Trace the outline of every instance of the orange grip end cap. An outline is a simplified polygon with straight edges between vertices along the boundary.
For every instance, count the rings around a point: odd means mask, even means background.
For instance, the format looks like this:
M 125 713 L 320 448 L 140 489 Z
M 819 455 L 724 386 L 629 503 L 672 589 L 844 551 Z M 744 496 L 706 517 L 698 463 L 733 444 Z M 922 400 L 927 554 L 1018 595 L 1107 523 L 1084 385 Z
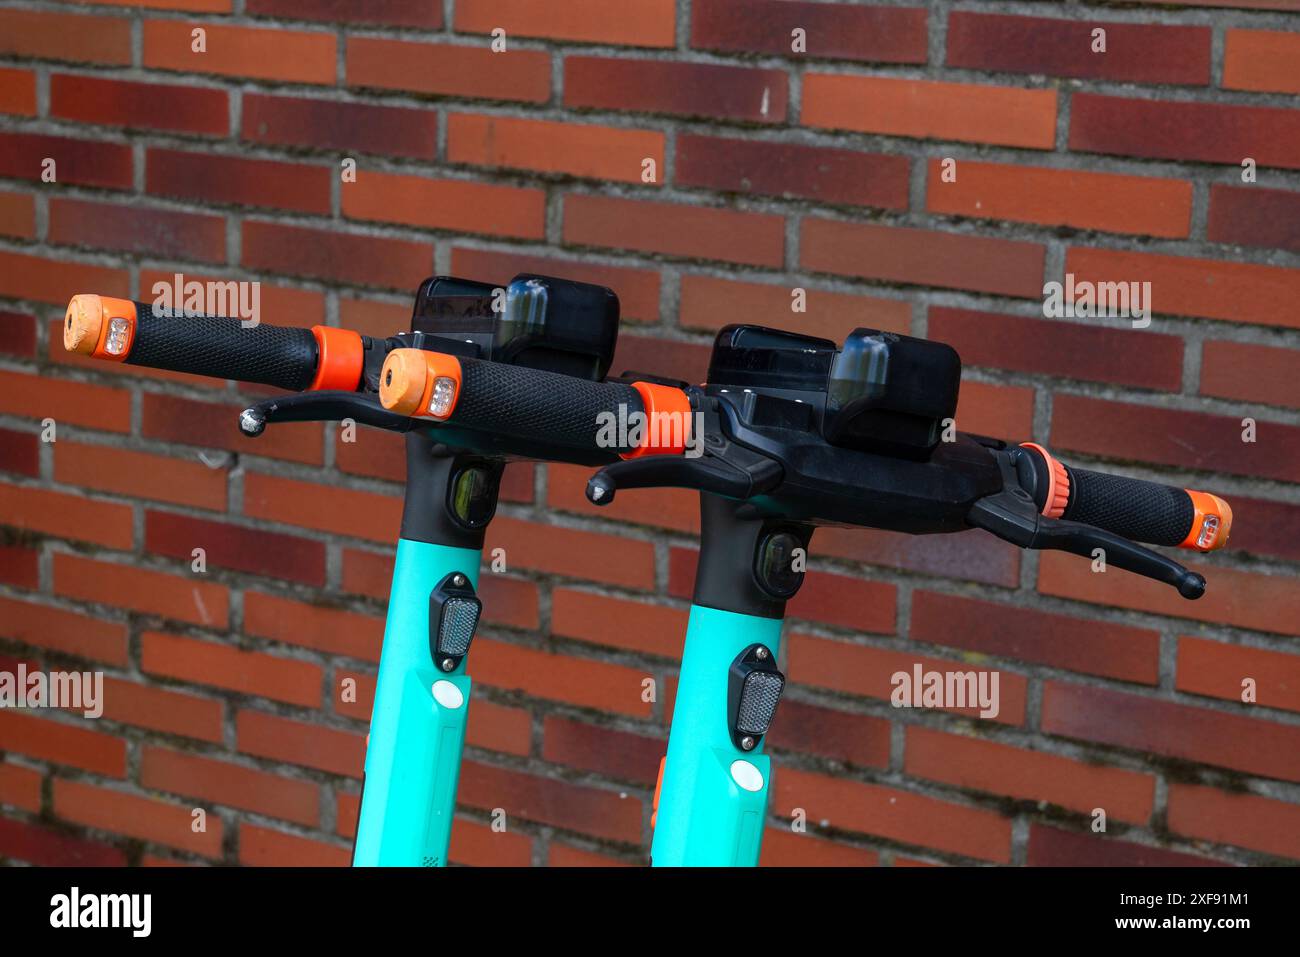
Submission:
M 131 301 L 92 294 L 79 294 L 72 297 L 66 310 L 63 331 L 64 348 L 68 351 L 112 361 L 122 361 L 127 358 L 134 340 L 137 320 L 135 304 Z
M 1232 511 L 1227 502 L 1218 496 L 1209 493 L 1187 489 L 1186 491 L 1193 504 L 1193 520 L 1188 535 L 1179 546 L 1205 552 L 1215 550 L 1226 545 L 1230 535 L 1232 520 Z
M 1060 518 L 1069 502 L 1070 490 L 1069 476 L 1064 466 L 1042 446 L 1035 443 L 1021 443 L 1021 447 L 1035 450 L 1042 456 L 1048 467 L 1048 488 L 1042 514 L 1049 518 Z
M 387 357 L 380 373 L 380 400 L 385 409 L 403 415 L 444 420 L 452 414 L 459 396 L 461 380 L 461 366 L 456 356 L 415 349 L 395 349 Z
M 318 346 L 318 355 L 316 375 L 307 389 L 311 391 L 324 390 L 356 391 L 360 383 L 364 364 L 364 349 L 361 337 L 356 331 L 316 325 L 311 330 Z
M 644 441 L 636 448 L 620 454 L 624 460 L 652 454 L 682 455 L 690 439 L 691 419 L 690 397 L 681 389 L 648 382 L 638 381 L 631 384 L 641 398 L 646 418 Z

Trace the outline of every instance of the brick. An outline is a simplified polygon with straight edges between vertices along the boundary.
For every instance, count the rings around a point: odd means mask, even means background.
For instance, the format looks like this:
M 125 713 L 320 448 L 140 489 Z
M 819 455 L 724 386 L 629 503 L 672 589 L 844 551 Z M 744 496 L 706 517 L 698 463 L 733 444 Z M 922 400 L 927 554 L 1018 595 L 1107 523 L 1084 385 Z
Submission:
M 904 770 L 907 775 L 942 782 L 956 787 L 1006 796 L 1025 801 L 1043 802 L 1089 816 L 1097 807 L 1103 808 L 1109 818 L 1141 825 L 1147 823 L 1153 811 L 1156 779 L 1153 775 L 1089 763 L 1042 751 L 1029 750 L 968 736 L 948 734 L 915 725 L 907 727 Z
M 319 823 L 319 787 L 310 781 L 285 777 L 211 758 L 152 746 L 144 746 L 141 757 L 140 782 L 142 787 L 205 800 L 312 827 Z
M 142 436 L 185 446 L 199 445 L 249 455 L 259 455 L 318 465 L 323 460 L 322 431 L 318 423 L 277 424 L 273 435 L 251 447 L 248 438 L 238 431 L 238 413 L 246 406 L 241 403 L 204 402 L 153 392 L 145 392 L 142 398 Z
M 28 314 L 6 310 L 0 310 L 0 353 L 25 357 L 36 356 L 36 318 Z
M 239 860 L 241 864 L 252 866 L 281 867 L 348 867 L 351 860 L 351 853 L 347 848 L 303 836 L 256 825 L 241 820 L 239 834 Z
M 530 754 L 532 742 L 532 716 L 527 710 L 498 704 L 485 700 L 475 700 L 468 718 L 466 741 L 470 746 L 525 757 Z M 366 720 L 371 716 L 367 713 Z
M 452 179 L 439 179 L 366 171 L 354 182 L 342 186 L 342 211 L 345 216 L 354 219 L 397 223 L 424 228 L 537 239 L 543 238 L 545 227 L 545 195 L 541 190 Z
M 225 223 L 222 217 L 159 209 L 148 209 L 136 204 L 126 205 L 58 198 L 50 200 L 49 238 L 51 242 L 189 260 L 220 262 L 225 260 Z
M 642 835 L 642 804 L 640 800 L 611 791 L 533 775 L 525 772 L 489 766 L 470 761 L 462 766 L 458 792 L 458 800 L 467 806 L 485 809 L 504 808 L 508 819 L 519 818 L 625 843 L 639 843 Z
M 550 462 L 547 467 L 547 504 L 549 508 L 625 523 L 641 524 L 698 534 L 700 508 L 698 494 L 686 489 L 668 488 L 637 489 L 619 497 L 607 506 L 596 506 L 587 500 L 585 494 L 586 481 L 590 476 L 590 468 Z
M 1133 99 L 1080 92 L 1072 97 L 1068 146 L 1070 150 L 1147 158 L 1221 163 L 1239 166 L 1245 157 L 1253 158 L 1260 166 L 1300 169 L 1300 110 L 1213 103 Z
M 147 68 L 311 84 L 334 84 L 336 74 L 336 38 L 334 33 L 225 25 L 208 22 L 201 24 L 206 31 L 206 52 L 193 53 L 191 32 L 196 25 L 188 21 L 145 19 L 143 26 L 143 65 Z
M 764 834 L 759 866 L 768 867 L 869 867 L 879 864 L 878 855 L 873 851 L 851 847 L 825 840 L 806 833 L 795 833 L 784 828 L 768 827 Z
M 104 445 L 93 445 L 64 440 L 56 444 L 54 474 L 56 481 L 126 496 L 164 501 L 179 505 L 223 511 L 226 507 L 226 469 L 214 469 L 201 462 L 179 459 Z
M 572 847 L 555 840 L 548 842 L 546 867 L 625 867 L 632 866 L 627 861 L 591 851 Z
M 914 651 L 887 649 L 824 639 L 798 634 L 788 640 L 787 675 L 792 682 L 827 688 L 835 691 L 889 701 L 894 690 L 891 675 L 902 672 L 911 677 L 915 665 L 920 664 L 925 671 L 958 672 L 997 672 L 999 676 L 999 714 L 988 718 L 980 718 L 978 704 L 963 708 L 949 707 L 939 709 L 979 720 L 1015 725 L 1024 723 L 1027 689 L 1026 678 L 1001 668 L 991 667 L 984 661 L 945 660 L 918 654 Z
M 989 383 L 968 380 L 962 387 L 955 420 L 959 429 L 977 434 L 1009 437 L 1008 441 L 1033 437 L 1032 419 L 1033 415 L 1034 389 L 1030 388 L 994 385 Z
M 437 156 L 438 113 L 434 110 L 336 101 L 332 99 L 314 99 L 245 92 L 242 102 L 241 138 L 246 141 L 283 146 L 297 146 L 334 151 L 347 150 L 432 160 Z
M 956 181 L 943 181 L 943 159 L 931 159 L 928 166 L 927 207 L 930 212 L 992 220 L 1003 220 L 1098 231 L 1176 238 L 1189 236 L 1193 187 L 1190 181 L 1042 167 L 1031 167 L 963 160 L 955 165 Z
M 0 763 L 0 804 L 14 807 L 33 813 L 39 813 L 41 806 L 41 791 L 43 776 L 41 772 L 12 764 Z M 3 844 L 0 842 L 0 854 L 4 853 Z
M 1210 185 L 1210 206 L 1206 237 L 1212 241 L 1255 247 L 1283 249 L 1292 252 L 1300 252 L 1300 227 L 1296 226 L 1300 213 L 1300 193 L 1252 186 L 1238 187 L 1215 183 Z
M 473 671 L 475 679 L 485 685 L 508 691 L 520 691 L 531 696 L 637 717 L 650 717 L 651 703 L 642 700 L 642 682 L 647 676 L 643 669 L 574 657 L 480 637 L 474 642 Z
M 35 200 L 33 196 L 18 193 L 0 192 L 0 235 L 26 239 L 35 238 Z
M 131 548 L 133 538 L 132 510 L 130 506 L 87 498 L 84 493 L 72 494 L 0 482 L 0 522 L 9 527 L 124 550 Z
M 1054 668 L 1155 686 L 1159 679 L 1159 635 L 1158 631 L 1091 619 L 1084 619 L 1018 606 L 918 590 L 913 592 L 909 638 L 913 640 L 957 648 L 984 655 L 1012 658 Z
M 133 0 L 104 0 L 104 3 L 116 6 L 128 6 L 175 11 L 185 11 L 211 13 L 231 13 L 233 8 L 233 0 L 141 0 L 137 2 Z
M 636 651 L 667 658 L 680 658 L 686 629 L 687 613 L 683 609 L 642 602 L 637 602 L 565 588 L 552 589 L 551 632 L 555 635 Z
M 622 334 L 619 338 L 611 370 L 638 370 L 690 382 L 703 382 L 706 378 L 711 349 L 701 344 L 634 334 Z
M 39 589 L 39 566 L 40 552 L 37 548 L 20 545 L 0 544 L 0 582 L 17 586 L 21 588 L 33 591 Z
M 897 589 L 891 584 L 864 580 L 859 576 L 840 575 L 821 571 L 808 571 L 799 592 L 787 605 L 787 618 L 810 621 L 856 630 L 891 634 L 895 629 Z
M 399 303 L 339 296 L 339 323 L 341 327 L 352 329 L 366 335 L 385 337 L 405 327 L 409 328 L 411 308 L 405 302 Z M 342 450 L 343 442 L 336 443 L 336 452 Z
M 654 548 L 650 542 L 530 522 L 498 516 L 488 529 L 485 546 L 485 555 L 499 547 L 504 548 L 508 565 L 512 570 L 522 568 L 563 576 L 634 588 L 650 589 L 654 582 Z
M 325 324 L 325 296 L 321 292 L 299 289 L 260 280 L 262 321 L 275 325 L 310 326 L 316 324 Z M 166 271 L 141 268 L 140 273 L 141 298 L 161 295 L 160 283 L 170 289 L 174 289 L 177 269 Z M 211 275 L 197 274 L 192 270 L 184 270 L 183 281 L 207 282 L 212 281 L 229 281 L 230 275 Z M 283 441 L 286 428 L 293 432 L 293 426 L 280 425 L 277 429 L 277 444 Z M 214 382 L 202 377 L 190 377 L 189 382 Z M 259 385 L 243 384 L 245 389 L 270 389 Z M 245 452 L 250 448 L 245 442 L 238 447 Z
M 150 510 L 145 512 L 145 547 L 148 551 L 185 561 L 191 561 L 193 548 L 202 547 L 208 567 L 228 568 L 254 575 L 290 580 L 320 587 L 325 584 L 325 544 L 305 538 L 172 513 Z
M 543 103 L 551 97 L 551 58 L 549 52 L 513 49 L 494 54 L 488 46 L 444 43 L 425 43 L 352 36 L 346 45 L 346 77 L 348 86 L 480 99 Z
M 128 564 L 106 562 L 61 553 L 54 555 L 54 575 L 55 593 L 69 597 L 223 630 L 228 624 L 229 593 L 225 586 L 188 577 L 171 575 Z
M 1211 31 L 1210 27 L 1133 23 L 1075 18 L 1065 19 L 952 11 L 947 27 L 947 66 L 967 69 L 1156 84 L 1207 85 L 1210 80 Z M 1093 52 L 1093 30 L 1105 29 L 1105 52 Z
M 37 603 L 0 596 L 0 636 L 25 644 L 113 665 L 124 666 L 128 662 L 126 626 Z
M 400 523 L 401 501 L 394 497 L 248 472 L 245 476 L 244 514 L 253 518 L 261 518 L 312 529 L 388 543 L 396 539 Z
M 54 173 L 58 183 L 116 189 L 130 189 L 133 181 L 133 158 L 130 146 L 106 142 L 95 142 L 88 147 L 87 140 L 35 133 L 3 132 L 0 136 L 0 176 L 38 182 L 47 168 L 46 160 L 54 160 Z
M 247 589 L 244 594 L 244 633 L 319 651 L 332 656 L 340 656 L 370 662 L 379 662 L 384 622 L 377 617 L 320 605 L 311 605 Z
M 323 670 L 316 664 L 233 647 L 226 644 L 196 640 L 154 632 L 144 632 L 141 637 L 141 669 L 146 672 L 195 684 L 227 689 L 245 694 L 309 708 L 319 708 L 322 703 Z
M 34 116 L 36 112 L 36 96 L 35 73 L 29 70 L 9 68 L 0 68 L 0 113 Z
M 357 779 L 361 778 L 364 761 L 365 740 L 363 735 L 285 718 L 243 708 L 236 716 L 236 735 L 240 752 Z
M 1224 59 L 1222 84 L 1225 88 L 1284 93 L 1300 93 L 1300 36 L 1293 33 L 1232 28 L 1225 31 Z
M 680 185 L 702 187 L 720 191 L 777 196 L 788 199 L 807 199 L 822 203 L 904 210 L 908 205 L 909 162 L 906 157 L 850 150 L 708 136 L 683 132 L 678 136 L 674 180 Z
M 150 194 L 196 200 L 206 203 L 277 208 L 306 213 L 328 214 L 331 209 L 331 183 L 335 171 L 325 166 L 245 158 L 208 153 L 202 154 L 153 147 L 146 153 L 146 191 Z
M 1167 822 L 1171 831 L 1197 839 L 1235 846 L 1300 860 L 1300 806 L 1251 794 L 1227 793 L 1211 788 L 1175 782 L 1171 784 L 1168 799 Z
M 1229 262 L 1157 254 L 1071 247 L 1067 250 L 1065 272 L 1075 274 L 1076 287 L 1080 282 L 1150 282 L 1150 300 L 1156 313 L 1202 317 L 1293 328 L 1300 324 L 1289 305 L 1300 292 L 1300 270 L 1251 263 Z
M 571 0 L 559 6 L 541 0 L 461 0 L 455 11 L 454 29 L 459 33 L 487 34 L 498 28 L 504 29 L 507 35 L 606 44 L 667 48 L 675 46 L 676 0 L 626 0 L 618 6 L 618 16 L 612 16 L 603 0 Z
M 808 126 L 926 139 L 980 143 L 1046 150 L 1054 146 L 1057 103 L 1056 91 L 896 78 L 809 73 L 804 76 L 802 122 Z
M 54 829 L 0 817 L 0 857 L 11 858 L 40 866 L 109 867 L 124 867 L 127 863 L 127 855 L 111 845 L 70 836 Z
M 779 70 L 712 64 L 571 55 L 564 59 L 564 105 L 571 108 L 659 114 L 761 123 L 783 123 L 787 117 L 787 76 Z
M 764 740 L 768 746 L 781 750 L 818 755 L 855 766 L 884 768 L 888 766 L 890 750 L 890 725 L 888 721 L 875 717 L 809 704 L 783 696 L 770 729 Z
M 21 432 L 0 428 L 0 471 L 36 478 L 39 473 L 40 444 L 37 433 Z
M 246 268 L 341 282 L 352 285 L 381 287 L 408 290 L 414 288 L 432 271 L 432 244 L 255 221 L 244 221 L 242 234 L 243 264 Z
M 1093 834 L 1068 831 L 1032 822 L 1030 826 L 1027 863 L 1031 867 L 1059 866 L 1072 867 L 1092 866 L 1101 867 L 1155 867 L 1222 866 L 1221 862 L 1189 854 Z
M 63 255 L 58 262 L 41 255 L 25 255 L 16 253 L 0 252 L 0 296 L 42 301 L 65 307 L 69 297 L 68 288 L 96 289 L 100 294 L 122 298 L 128 295 L 128 278 L 125 270 L 92 265 L 71 261 Z
M 665 752 L 666 742 L 658 738 L 603 727 L 563 717 L 549 716 L 544 719 L 542 756 L 546 761 L 592 772 L 611 779 L 626 781 L 645 787 L 655 786 L 660 759 Z
M 927 57 L 927 11 L 917 7 L 874 7 L 780 0 L 699 0 L 692 7 L 690 43 L 694 48 L 732 52 L 753 52 L 802 59 L 806 57 L 889 63 L 925 64 Z M 792 53 L 792 30 L 805 30 L 806 52 Z
M 972 858 L 1008 864 L 1010 857 L 1010 821 L 998 814 L 888 787 L 783 768 L 775 777 L 773 793 L 774 811 L 787 817 L 796 806 L 805 810 L 809 820 L 828 823 L 832 828 L 870 834 L 905 843 L 942 850 Z
M 830 339 L 839 344 L 854 328 L 863 327 L 905 333 L 910 328 L 911 305 L 905 300 L 804 288 L 803 312 L 792 312 L 792 289 L 783 284 L 742 282 L 703 275 L 684 274 L 680 281 L 680 303 L 678 321 L 683 327 L 716 330 L 742 316 L 746 321 Z
M 448 855 L 451 863 L 484 867 L 526 867 L 532 864 L 532 841 L 529 835 L 511 832 L 499 832 L 476 822 L 463 818 L 455 818 L 453 825 Z
M 196 833 L 192 828 L 192 807 L 98 787 L 80 782 L 56 779 L 54 783 L 54 804 L 56 813 L 65 820 L 188 851 L 210 858 L 220 858 L 223 827 L 221 819 L 213 814 L 207 814 L 206 831 Z
M 126 743 L 123 739 L 85 727 L 87 720 L 78 713 L 73 721 L 57 721 L 30 713 L 22 709 L 6 708 L 0 711 L 0 740 L 5 741 L 6 750 L 55 764 L 74 767 L 109 777 L 123 778 L 126 773 Z
M 1080 739 L 1286 781 L 1300 780 L 1300 728 L 1224 711 L 1193 707 L 1179 703 L 1057 681 L 1044 683 L 1041 729 L 1048 734 Z
M 0 11 L 0 55 L 124 66 L 131 64 L 131 18 L 115 16 L 89 16 L 28 10 L 11 9 Z
M 1255 703 L 1262 707 L 1300 712 L 1300 656 L 1252 647 L 1182 635 L 1179 639 L 1175 687 L 1179 690 L 1240 703 L 1243 699 L 1243 683 L 1248 678 L 1254 682 Z
M 230 127 L 228 95 L 224 90 L 194 86 L 124 80 L 102 77 L 55 73 L 50 78 L 50 112 L 52 116 L 84 123 L 168 132 L 224 136 Z
M 492 167 L 501 167 L 641 184 L 644 159 L 653 160 L 657 178 L 663 176 L 665 135 L 658 131 L 644 131 L 594 125 L 452 112 L 448 118 L 447 158 L 450 162 Z
M 1249 516 L 1248 521 L 1237 523 L 1232 530 L 1231 545 L 1233 551 L 1276 556 L 1300 562 L 1300 542 L 1295 533 L 1295 529 L 1300 526 L 1300 506 L 1279 502 L 1231 495 L 1231 505 L 1240 514 Z
M 931 305 L 928 316 L 927 336 L 950 344 L 960 353 L 964 366 L 989 367 L 1058 378 L 1105 382 L 1176 393 L 1181 387 L 1184 343 L 1180 336 L 1118 328 L 1099 327 L 1090 323 L 1039 319 Z
M 224 708 L 219 700 L 110 677 L 105 678 L 104 717 L 110 720 L 168 734 L 219 744 L 224 741 Z
M 630 200 L 612 197 L 571 194 L 565 197 L 563 239 L 566 244 L 600 246 L 666 254 L 675 257 L 712 259 L 751 265 L 778 267 L 784 260 L 784 220 L 783 216 L 667 203 Z
M 925 574 L 1013 587 L 1018 581 L 1021 551 L 1017 547 L 975 531 L 956 534 L 915 536 L 881 530 L 824 528 L 818 530 L 814 546 L 815 554 L 827 554 L 853 561 L 904 569 Z
M 261 15 L 292 19 L 323 21 L 327 23 L 367 23 L 437 29 L 443 26 L 443 9 L 439 0 L 371 0 L 362 6 L 345 0 L 248 0 L 245 6 L 246 13 L 256 16 Z
M 1042 295 L 1045 249 L 1042 244 L 920 229 L 838 221 L 810 216 L 803 219 L 800 244 L 800 266 L 817 271 L 906 284 L 935 286 L 1035 299 Z
M 1159 408 L 1072 395 L 1057 394 L 1053 406 L 1051 439 L 1059 450 L 1073 450 L 1119 459 L 1152 462 L 1186 469 L 1253 475 L 1289 482 L 1300 470 L 1300 428 L 1272 422 L 1258 422 L 1256 443 L 1243 442 L 1241 417 Z

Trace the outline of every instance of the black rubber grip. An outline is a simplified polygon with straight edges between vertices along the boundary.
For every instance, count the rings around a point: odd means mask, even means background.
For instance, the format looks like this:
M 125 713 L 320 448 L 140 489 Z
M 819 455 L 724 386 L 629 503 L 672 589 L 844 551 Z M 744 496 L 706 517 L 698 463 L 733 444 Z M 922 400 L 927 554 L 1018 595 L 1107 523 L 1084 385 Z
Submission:
M 625 410 L 624 418 L 645 413 L 640 395 L 633 387 L 619 383 L 594 382 L 566 375 L 483 360 L 460 359 L 462 379 L 456 406 L 448 421 L 462 427 L 505 436 L 541 441 L 566 448 L 594 452 L 627 452 L 626 434 L 608 427 L 610 414 L 616 424 L 620 419 L 620 406 Z M 613 444 L 605 440 L 615 437 Z
M 1191 529 L 1195 514 L 1193 503 L 1185 489 L 1099 472 L 1065 466 L 1070 482 L 1070 496 L 1062 518 L 1095 526 L 1134 541 L 1165 546 L 1178 546 L 1185 540 Z
M 310 329 L 282 327 L 261 323 L 246 328 L 239 319 L 155 310 L 151 304 L 136 302 L 137 321 L 134 341 L 125 362 L 149 367 L 267 385 L 293 391 L 305 390 L 315 377 L 318 349 Z

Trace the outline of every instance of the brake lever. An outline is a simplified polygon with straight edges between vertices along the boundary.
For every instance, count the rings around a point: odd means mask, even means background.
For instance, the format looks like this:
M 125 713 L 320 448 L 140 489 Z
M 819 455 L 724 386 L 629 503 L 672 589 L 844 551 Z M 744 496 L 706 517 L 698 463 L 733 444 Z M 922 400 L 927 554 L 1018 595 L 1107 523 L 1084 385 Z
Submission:
M 401 433 L 423 428 L 422 423 L 415 419 L 387 411 L 380 403 L 376 394 L 340 391 L 316 391 L 266 399 L 242 411 L 239 417 L 239 428 L 246 436 L 255 437 L 263 432 L 268 423 L 353 420 L 358 423 Z
M 587 481 L 586 494 L 589 501 L 600 506 L 611 504 L 618 488 L 672 487 L 687 488 L 742 501 L 780 485 L 784 473 L 780 463 L 767 455 L 730 441 L 721 426 L 721 421 L 715 402 L 705 399 L 702 404 L 702 453 L 694 457 L 674 455 L 649 455 L 625 460 L 602 467 Z
M 1202 597 L 1206 586 L 1205 578 L 1167 557 L 1113 533 L 1086 524 L 1043 516 L 1038 510 L 1032 496 L 1021 486 L 1009 456 L 996 452 L 1003 477 L 1003 490 L 975 501 L 967 516 L 968 522 L 1020 547 L 1063 550 L 1085 557 L 1093 557 L 1095 549 L 1103 549 L 1108 563 L 1143 576 L 1174 586 L 1182 597 L 1192 600 Z

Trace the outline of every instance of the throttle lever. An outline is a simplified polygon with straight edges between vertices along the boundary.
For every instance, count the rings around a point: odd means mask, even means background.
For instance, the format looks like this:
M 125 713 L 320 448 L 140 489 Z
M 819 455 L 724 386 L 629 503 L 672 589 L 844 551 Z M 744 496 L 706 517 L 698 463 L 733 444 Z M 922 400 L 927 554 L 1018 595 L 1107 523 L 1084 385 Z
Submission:
M 1090 558 L 1095 548 L 1104 549 L 1109 564 L 1174 586 L 1182 597 L 1193 601 L 1204 594 L 1206 583 L 1203 576 L 1162 555 L 1110 532 L 1082 523 L 1045 517 L 1038 510 L 1032 497 L 1020 484 L 1010 457 L 1004 453 L 996 453 L 1004 481 L 1004 490 L 977 500 L 967 515 L 968 522 L 1014 544 L 1027 548 L 1062 550 Z
M 266 399 L 242 411 L 239 417 L 240 431 L 247 436 L 256 437 L 263 432 L 267 424 L 278 422 L 333 421 L 352 419 L 361 424 L 403 433 L 423 427 L 418 420 L 384 410 L 376 395 L 343 391 L 317 391 Z

